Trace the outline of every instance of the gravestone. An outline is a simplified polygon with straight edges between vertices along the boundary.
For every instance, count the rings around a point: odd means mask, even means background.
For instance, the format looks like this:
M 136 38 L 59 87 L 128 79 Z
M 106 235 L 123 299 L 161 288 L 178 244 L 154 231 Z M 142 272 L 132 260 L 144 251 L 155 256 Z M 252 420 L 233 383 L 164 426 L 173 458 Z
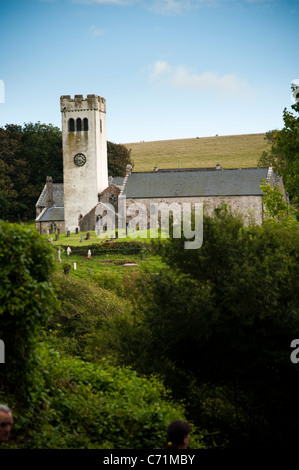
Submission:
M 72 251 L 70 247 L 68 247 L 66 251 L 67 251 L 67 255 L 69 256 L 71 252 Z
M 81 242 L 83 242 L 83 235 L 81 235 L 80 243 Z
M 75 232 L 77 235 L 79 232 L 79 231 L 78 227 L 76 227 Z
M 59 240 L 59 236 L 58 232 L 55 236 L 55 241 L 58 241 Z

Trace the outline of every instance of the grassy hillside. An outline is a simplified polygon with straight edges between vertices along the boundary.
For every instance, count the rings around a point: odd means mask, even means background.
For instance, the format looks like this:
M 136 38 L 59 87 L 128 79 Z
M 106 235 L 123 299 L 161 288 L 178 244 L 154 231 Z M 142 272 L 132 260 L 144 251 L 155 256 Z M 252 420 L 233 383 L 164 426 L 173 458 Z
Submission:
M 217 163 L 221 164 L 223 168 L 230 168 L 253 167 L 257 166 L 257 161 L 263 151 L 271 148 L 265 139 L 265 134 L 248 134 L 246 135 L 238 135 L 183 139 L 147 142 L 131 143 L 123 144 L 128 148 L 132 150 L 131 154 L 135 164 L 134 171 L 152 171 L 156 164 L 161 168 L 176 168 L 180 167 L 184 168 L 197 167 L 214 167 Z

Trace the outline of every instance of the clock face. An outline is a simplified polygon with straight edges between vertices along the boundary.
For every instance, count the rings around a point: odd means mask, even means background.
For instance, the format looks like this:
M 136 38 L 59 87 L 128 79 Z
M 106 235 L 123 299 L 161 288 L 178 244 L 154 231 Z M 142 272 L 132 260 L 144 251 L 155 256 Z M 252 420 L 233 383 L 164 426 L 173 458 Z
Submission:
M 86 163 L 86 156 L 84 155 L 85 154 L 79 153 L 74 156 L 74 162 L 77 166 L 81 167 L 82 166 Z

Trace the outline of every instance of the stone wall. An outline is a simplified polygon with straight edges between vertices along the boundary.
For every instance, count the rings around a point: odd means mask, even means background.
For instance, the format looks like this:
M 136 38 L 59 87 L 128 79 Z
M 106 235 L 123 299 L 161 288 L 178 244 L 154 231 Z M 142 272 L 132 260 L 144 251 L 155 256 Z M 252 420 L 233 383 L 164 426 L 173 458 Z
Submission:
M 52 234 L 58 233 L 58 229 L 60 233 L 65 233 L 65 222 L 63 221 L 52 222 L 46 221 L 48 222 L 36 222 L 35 225 L 38 232 L 42 234 L 51 234 L 51 223 L 53 227 L 52 231 Z M 56 227 L 56 231 L 55 233 L 54 225 L 54 223 Z
M 145 205 L 147 211 L 148 223 L 150 218 L 150 203 L 161 203 L 165 202 L 169 204 L 173 203 L 177 203 L 181 204 L 186 203 L 203 203 L 204 211 L 205 215 L 212 215 L 215 208 L 220 206 L 223 203 L 230 207 L 233 213 L 237 214 L 241 214 L 245 225 L 247 225 L 251 222 L 261 225 L 263 217 L 263 211 L 262 196 L 215 196 L 213 197 L 197 197 L 175 198 L 166 198 L 168 199 L 156 198 L 130 199 L 125 200 L 127 209 L 132 203 L 141 203 Z

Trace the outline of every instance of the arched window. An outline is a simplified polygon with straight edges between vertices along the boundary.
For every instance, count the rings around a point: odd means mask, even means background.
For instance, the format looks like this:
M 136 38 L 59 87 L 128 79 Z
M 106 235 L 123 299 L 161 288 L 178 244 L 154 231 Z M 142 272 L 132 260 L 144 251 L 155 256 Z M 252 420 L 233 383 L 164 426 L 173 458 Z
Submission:
M 81 131 L 82 129 L 82 122 L 80 118 L 77 118 L 76 123 L 76 129 L 77 131 Z
M 100 132 L 102 132 L 102 121 L 100 118 Z
M 73 118 L 70 118 L 68 122 L 69 132 L 74 132 L 75 128 L 75 123 Z
M 88 119 L 86 118 L 84 118 L 83 123 L 83 129 L 84 131 L 88 131 Z

